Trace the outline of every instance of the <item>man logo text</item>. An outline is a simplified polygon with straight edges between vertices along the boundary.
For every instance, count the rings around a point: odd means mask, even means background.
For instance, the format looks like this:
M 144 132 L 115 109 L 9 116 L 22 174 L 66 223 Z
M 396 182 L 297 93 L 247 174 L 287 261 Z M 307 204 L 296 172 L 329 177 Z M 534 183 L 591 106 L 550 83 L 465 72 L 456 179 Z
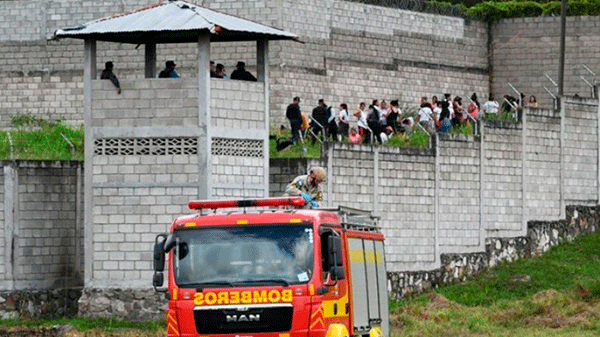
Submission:
M 226 322 L 230 323 L 241 322 L 259 322 L 260 320 L 260 316 L 259 314 L 253 315 L 254 314 L 250 314 L 248 315 L 226 315 Z

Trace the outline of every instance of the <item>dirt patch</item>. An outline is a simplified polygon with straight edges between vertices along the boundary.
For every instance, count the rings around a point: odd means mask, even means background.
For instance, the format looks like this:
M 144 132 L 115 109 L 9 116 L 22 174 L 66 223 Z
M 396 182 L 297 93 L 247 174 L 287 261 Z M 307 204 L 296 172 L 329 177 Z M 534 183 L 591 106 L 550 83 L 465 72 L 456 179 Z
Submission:
M 463 308 L 463 306 L 455 302 L 449 300 L 445 297 L 437 293 L 433 292 L 429 297 L 429 303 L 425 309 L 426 312 L 430 312 L 449 309 L 450 310 L 455 310 Z
M 533 296 L 533 302 L 537 304 L 548 305 L 556 303 L 561 297 L 561 293 L 556 290 L 552 289 L 547 289 L 549 290 L 544 290 L 537 293 Z

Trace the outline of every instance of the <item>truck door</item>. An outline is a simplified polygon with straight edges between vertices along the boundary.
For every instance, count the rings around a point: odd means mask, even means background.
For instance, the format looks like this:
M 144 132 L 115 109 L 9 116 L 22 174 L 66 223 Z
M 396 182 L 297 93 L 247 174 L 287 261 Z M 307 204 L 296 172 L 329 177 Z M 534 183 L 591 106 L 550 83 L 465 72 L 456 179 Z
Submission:
M 348 237 L 348 249 L 351 285 L 352 289 L 352 314 L 354 334 L 359 335 L 368 334 L 373 327 L 379 327 L 384 336 L 389 336 L 389 319 L 387 291 L 387 281 L 385 268 L 383 242 L 364 238 Z
M 332 324 L 337 324 L 344 325 L 349 331 L 349 294 L 348 281 L 346 275 L 347 268 L 343 253 L 344 247 L 339 233 L 329 229 L 321 233 L 320 238 L 321 249 L 322 287 L 317 291 L 317 295 L 321 294 L 322 305 L 321 307 L 325 333 Z

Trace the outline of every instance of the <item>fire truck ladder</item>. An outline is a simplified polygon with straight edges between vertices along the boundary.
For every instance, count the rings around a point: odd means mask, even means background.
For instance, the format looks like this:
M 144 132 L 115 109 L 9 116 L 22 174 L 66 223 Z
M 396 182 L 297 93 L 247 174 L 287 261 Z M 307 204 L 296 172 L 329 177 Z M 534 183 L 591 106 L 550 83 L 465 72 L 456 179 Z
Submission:
M 375 216 L 369 211 L 349 207 L 343 206 L 339 206 L 336 208 L 320 208 L 318 209 L 337 213 L 340 218 L 341 223 L 344 228 L 348 230 L 371 232 L 379 233 L 380 231 L 378 224 L 379 217 Z

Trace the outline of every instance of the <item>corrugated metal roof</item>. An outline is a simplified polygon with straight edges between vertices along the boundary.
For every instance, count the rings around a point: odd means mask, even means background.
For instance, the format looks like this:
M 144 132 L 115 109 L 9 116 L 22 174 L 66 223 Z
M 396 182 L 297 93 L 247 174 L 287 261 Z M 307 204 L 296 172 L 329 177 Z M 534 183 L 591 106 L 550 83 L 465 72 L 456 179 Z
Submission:
M 211 31 L 211 41 L 232 41 L 255 40 L 262 37 L 273 40 L 280 39 L 298 39 L 297 35 L 233 16 L 221 13 L 181 1 L 171 1 L 164 3 L 143 8 L 133 12 L 121 14 L 89 22 L 80 26 L 60 29 L 55 32 L 55 38 L 90 38 L 98 40 L 133 43 L 144 43 L 150 41 L 158 43 L 181 42 L 193 42 L 197 41 L 199 31 L 206 30 Z

